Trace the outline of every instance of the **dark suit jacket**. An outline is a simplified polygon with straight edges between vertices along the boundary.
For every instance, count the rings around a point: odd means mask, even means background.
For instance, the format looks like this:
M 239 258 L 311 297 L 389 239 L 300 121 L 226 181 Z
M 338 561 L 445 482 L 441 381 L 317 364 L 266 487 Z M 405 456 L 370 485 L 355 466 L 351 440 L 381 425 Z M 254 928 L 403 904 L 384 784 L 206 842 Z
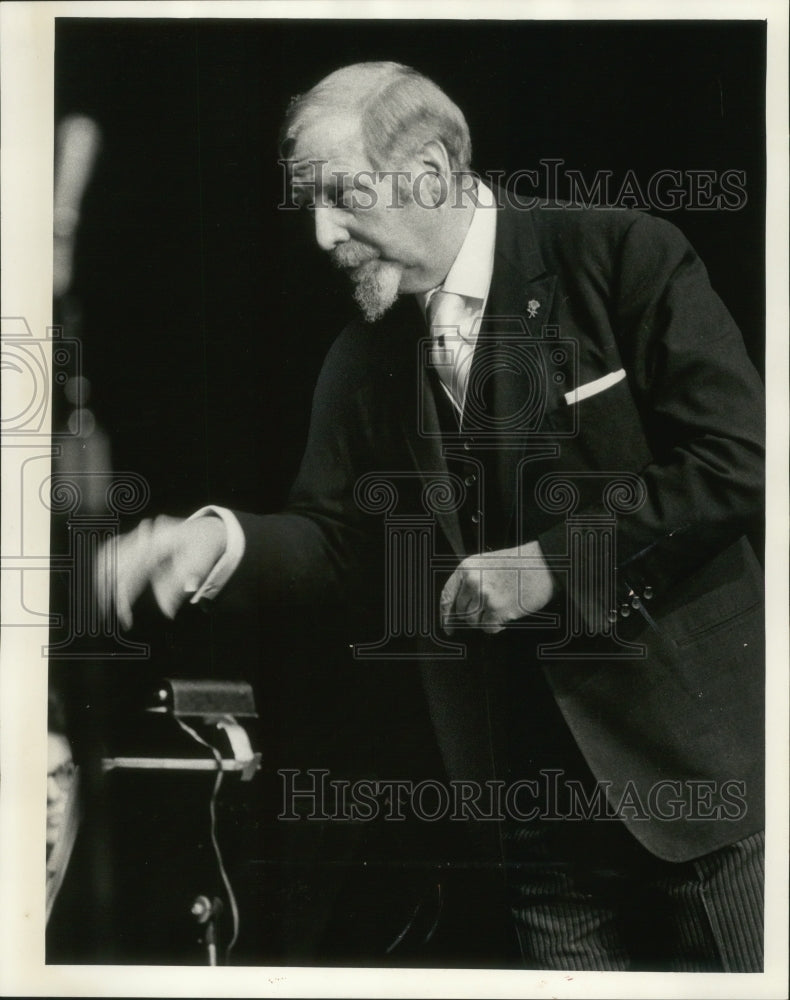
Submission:
M 430 381 L 419 355 L 426 328 L 411 296 L 376 324 L 352 323 L 332 346 L 318 382 L 306 453 L 286 511 L 270 516 L 239 515 L 248 542 L 243 562 L 220 601 L 248 605 L 252 594 L 265 604 L 325 602 L 343 594 L 352 602 L 382 578 L 369 575 L 384 547 L 382 518 L 362 509 L 355 486 L 363 475 L 379 472 L 396 484 L 399 514 L 425 515 L 423 486 L 455 469 L 474 468 L 487 477 L 486 491 L 438 506 L 436 550 L 460 557 L 483 546 L 494 550 L 538 537 L 558 580 L 554 641 L 560 640 L 573 620 L 580 639 L 559 652 L 543 647 L 537 660 L 533 632 L 514 630 L 507 643 L 523 642 L 525 665 L 539 662 L 566 723 L 597 780 L 606 782 L 612 803 L 634 789 L 643 803 L 660 801 L 649 818 L 632 809 L 622 818 L 647 849 L 666 860 L 688 860 L 745 836 L 762 825 L 764 683 L 761 573 L 744 533 L 762 507 L 763 423 L 762 387 L 731 316 L 711 288 L 703 265 L 675 227 L 639 212 L 507 209 L 499 211 L 493 284 L 471 378 L 481 395 L 467 404 L 467 428 L 443 449 Z M 481 674 L 472 661 L 439 660 L 425 666 L 425 687 L 434 724 L 451 776 L 489 777 L 490 723 L 482 717 Z M 569 513 L 579 528 L 616 523 L 612 584 L 586 597 L 573 571 L 593 557 L 568 551 Z M 625 379 L 573 405 L 566 403 L 565 393 L 624 368 Z M 553 475 L 569 478 L 578 500 L 570 513 Z M 635 476 L 615 495 L 604 489 L 624 474 Z M 619 656 L 624 642 L 642 646 L 642 656 Z M 480 507 L 484 509 L 483 527 L 462 521 Z M 744 803 L 722 808 L 720 797 L 734 792 Z M 485 647 L 496 660 L 498 636 Z M 451 571 L 444 561 L 436 589 Z M 596 658 L 576 658 L 586 647 Z

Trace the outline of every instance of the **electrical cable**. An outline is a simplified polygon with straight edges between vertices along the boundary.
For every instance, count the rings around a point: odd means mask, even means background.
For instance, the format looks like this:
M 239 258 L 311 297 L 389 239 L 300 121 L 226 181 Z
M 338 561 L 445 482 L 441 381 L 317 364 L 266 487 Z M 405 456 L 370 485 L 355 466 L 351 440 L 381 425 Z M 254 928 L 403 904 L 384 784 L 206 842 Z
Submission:
M 216 833 L 216 803 L 219 790 L 223 780 L 222 757 L 219 751 L 204 739 L 191 727 L 180 718 L 176 717 L 176 721 L 181 728 L 185 732 L 197 742 L 209 750 L 217 763 L 217 774 L 209 803 L 210 823 L 210 836 L 221 878 L 229 901 L 232 917 L 233 933 L 230 941 L 225 951 L 225 965 L 229 964 L 230 953 L 238 938 L 240 926 L 239 912 L 235 896 L 225 867 Z

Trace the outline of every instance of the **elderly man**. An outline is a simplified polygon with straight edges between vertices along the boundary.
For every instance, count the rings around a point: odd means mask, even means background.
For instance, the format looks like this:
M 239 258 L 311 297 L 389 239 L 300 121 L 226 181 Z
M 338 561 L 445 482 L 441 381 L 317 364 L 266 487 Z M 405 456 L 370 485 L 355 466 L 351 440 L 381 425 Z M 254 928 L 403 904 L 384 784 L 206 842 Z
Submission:
M 428 607 L 459 646 L 421 619 L 397 655 L 422 655 L 424 689 L 437 740 L 452 780 L 504 788 L 506 807 L 493 817 L 468 808 L 470 832 L 509 880 L 512 910 L 524 965 L 565 969 L 653 969 L 754 971 L 761 968 L 763 663 L 760 571 L 744 532 L 761 507 L 763 418 L 760 383 L 730 316 L 709 285 L 704 267 L 675 228 L 641 213 L 517 205 L 470 175 L 471 141 L 463 114 L 438 87 L 414 70 L 393 63 L 367 63 L 338 70 L 291 104 L 282 134 L 296 199 L 313 210 L 317 243 L 349 277 L 365 320 L 350 324 L 330 350 L 317 386 L 307 448 L 285 511 L 262 516 L 207 507 L 186 521 L 157 517 L 117 541 L 115 576 L 107 551 L 98 565 L 103 598 L 129 627 L 135 600 L 149 583 L 163 612 L 172 617 L 186 598 L 253 610 L 257 603 L 352 601 L 377 586 L 382 606 L 399 614 L 393 559 L 375 503 L 375 483 L 390 479 L 400 512 L 434 520 L 430 559 L 408 564 Z

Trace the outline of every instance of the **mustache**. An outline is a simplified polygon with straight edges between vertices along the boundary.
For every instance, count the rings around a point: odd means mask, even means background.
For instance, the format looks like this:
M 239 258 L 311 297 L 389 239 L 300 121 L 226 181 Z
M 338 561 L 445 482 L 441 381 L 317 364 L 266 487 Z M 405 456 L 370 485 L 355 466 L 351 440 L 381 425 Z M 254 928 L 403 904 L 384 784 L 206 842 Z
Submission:
M 335 266 L 341 269 L 349 269 L 379 258 L 379 253 L 371 247 L 356 241 L 349 241 L 338 245 L 329 252 L 330 259 Z

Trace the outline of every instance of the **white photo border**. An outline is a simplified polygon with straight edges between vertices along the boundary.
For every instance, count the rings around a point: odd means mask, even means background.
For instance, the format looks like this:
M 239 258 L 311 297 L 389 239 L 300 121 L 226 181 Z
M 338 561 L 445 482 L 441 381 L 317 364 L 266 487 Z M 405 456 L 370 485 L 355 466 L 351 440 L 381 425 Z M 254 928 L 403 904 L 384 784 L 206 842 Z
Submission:
M 51 327 L 54 43 L 56 17 L 281 18 L 445 18 L 610 20 L 765 19 L 768 25 L 767 123 L 766 372 L 769 412 L 766 569 L 768 605 L 767 734 L 768 787 L 765 973 L 758 975 L 725 975 L 564 973 L 550 972 L 272 968 L 195 968 L 173 967 L 52 966 L 44 965 L 44 795 L 47 665 L 40 651 L 47 642 L 48 626 L 4 630 L 0 661 L 0 765 L 0 994 L 26 996 L 308 996 L 691 997 L 784 997 L 787 983 L 788 785 L 788 378 L 788 285 L 787 22 L 785 5 L 779 0 L 663 0 L 662 4 L 621 0 L 563 3 L 412 0 L 399 4 L 384 2 L 235 2 L 4 3 L 0 8 L 2 55 L 2 316 L 23 316 L 35 334 Z M 45 435 L 34 452 L 3 442 L 3 554 L 10 557 L 21 511 L 18 495 L 20 461 L 37 458 L 43 479 L 47 465 Z M 24 512 L 27 526 L 48 550 L 49 517 L 44 509 Z M 40 572 L 25 595 L 33 608 L 48 607 L 48 572 Z M 4 573 L 3 607 L 10 598 Z

